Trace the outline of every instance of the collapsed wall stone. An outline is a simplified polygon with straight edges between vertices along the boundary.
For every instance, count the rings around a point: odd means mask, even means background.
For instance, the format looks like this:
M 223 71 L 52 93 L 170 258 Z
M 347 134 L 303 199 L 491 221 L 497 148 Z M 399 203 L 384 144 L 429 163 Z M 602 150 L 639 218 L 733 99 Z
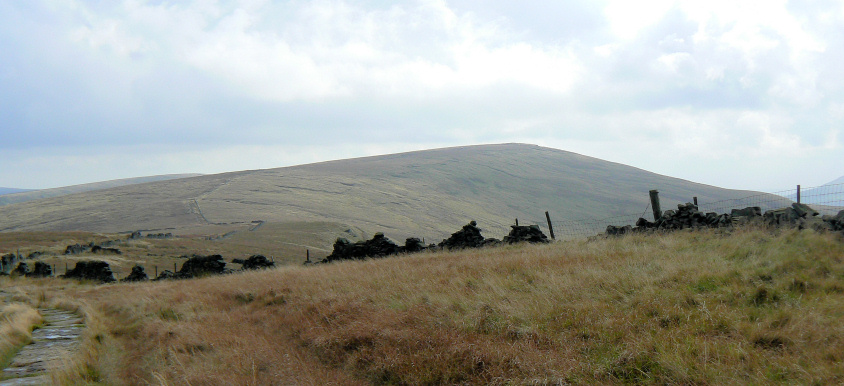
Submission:
M 169 239 L 173 238 L 173 234 L 171 233 L 158 233 L 156 234 L 148 234 L 147 233 L 146 238 L 151 239 Z
M 48 264 L 41 261 L 36 261 L 31 272 L 30 272 L 25 276 L 29 277 L 33 277 L 38 278 L 49 277 L 53 275 L 52 267 Z
M 334 242 L 332 253 L 320 262 L 327 263 L 339 260 L 350 260 L 372 258 L 377 258 L 404 253 L 418 253 L 426 250 L 435 248 L 437 246 L 433 244 L 426 246 L 420 238 L 407 238 L 404 246 L 399 246 L 381 233 L 376 233 L 372 239 L 353 243 L 344 238 L 339 238 Z
M 90 260 L 77 262 L 75 267 L 60 277 L 64 278 L 97 281 L 105 283 L 108 283 L 116 281 L 110 268 L 109 264 L 103 261 L 96 261 Z
M 274 262 L 271 261 L 262 255 L 252 255 L 241 263 L 244 270 L 250 270 L 271 268 L 275 266 Z
M 393 242 L 382 233 L 376 233 L 372 239 L 364 241 L 353 243 L 344 238 L 338 238 L 334 243 L 332 253 L 322 261 L 329 262 L 340 260 L 374 258 L 397 254 L 401 251 L 400 247 Z
M 29 267 L 27 263 L 23 262 L 21 262 L 11 271 L 10 275 L 13 276 L 25 276 L 30 273 Z
M 8 268 L 13 262 L 17 260 L 17 255 L 12 253 L 8 253 L 10 254 L 6 254 L 1 257 L 0 258 L 0 263 L 1 261 L 4 268 L 4 269 L 8 270 Z
M 179 271 L 179 275 L 186 277 L 193 277 L 216 274 L 221 274 L 226 273 L 225 265 L 226 265 L 221 255 L 215 254 L 216 255 L 204 256 L 200 256 L 196 255 L 190 258 L 184 263 Z
M 65 255 L 68 255 L 79 254 L 87 252 L 92 247 L 88 246 L 84 246 L 77 243 L 77 244 L 67 246 L 64 252 Z
M 831 229 L 822 218 L 817 217 L 819 213 L 807 205 L 799 203 L 795 203 L 790 207 L 782 208 L 765 212 L 763 219 L 764 223 L 769 226 L 775 226 L 796 227 L 800 229 L 805 229 L 810 228 L 818 230 L 827 229 Z
M 481 229 L 477 227 L 477 223 L 473 220 L 468 224 L 462 227 L 462 229 L 454 233 L 447 239 L 443 241 L 439 244 L 440 247 L 450 249 L 478 248 L 494 242 L 489 242 L 481 235 Z
M 27 259 L 34 259 L 39 257 L 45 254 L 44 252 L 39 251 L 35 251 L 33 252 L 32 252 L 27 255 Z
M 153 279 L 153 281 L 166 280 L 176 279 L 180 279 L 185 278 L 180 276 L 179 277 L 178 273 L 173 273 L 175 272 L 169 270 L 165 270 L 161 272 L 157 278 Z
M 511 244 L 523 242 L 534 243 L 549 243 L 550 241 L 542 231 L 538 225 L 520 226 L 516 225 L 512 225 L 509 234 L 503 238 L 503 242 L 507 244 Z
M 421 252 L 431 247 L 430 246 L 426 246 L 421 239 L 417 238 L 407 238 L 405 242 L 405 247 L 404 245 L 403 251 L 407 253 L 416 253 Z
M 844 231 L 844 210 L 842 210 L 835 216 L 823 216 L 821 220 L 828 224 L 829 224 L 830 230 L 837 231 Z
M 163 271 L 155 280 L 176 279 L 187 279 L 213 275 L 227 274 L 232 272 L 232 270 L 225 268 L 226 264 L 222 256 L 218 254 L 206 256 L 193 254 L 189 257 L 185 255 L 180 257 L 188 259 L 176 273 L 168 270 Z
M 706 227 L 715 228 L 732 226 L 736 224 L 758 223 L 774 227 L 796 227 L 800 229 L 833 230 L 844 230 L 844 211 L 839 212 L 837 216 L 828 216 L 818 217 L 819 213 L 807 205 L 800 203 L 794 203 L 789 207 L 766 211 L 763 215 L 760 207 L 749 207 L 741 209 L 733 209 L 730 214 L 719 214 L 712 212 L 704 214 L 692 203 L 678 205 L 678 209 L 665 211 L 661 218 L 654 222 L 650 222 L 643 218 L 639 218 L 635 227 L 627 226 L 620 227 L 611 225 L 606 228 L 605 235 L 613 236 L 657 230 L 674 230 Z
M 110 248 L 103 247 L 99 245 L 95 245 L 91 247 L 91 252 L 95 254 L 114 254 L 121 255 L 122 253 L 123 252 L 116 248 Z
M 123 282 L 134 282 L 145 281 L 149 280 L 148 276 L 145 272 L 145 268 L 139 265 L 133 266 L 130 274 L 125 278 L 120 281 Z
M 629 225 L 622 226 L 618 226 L 608 225 L 605 231 L 606 235 L 613 236 L 619 236 L 628 234 L 633 233 L 633 228 Z

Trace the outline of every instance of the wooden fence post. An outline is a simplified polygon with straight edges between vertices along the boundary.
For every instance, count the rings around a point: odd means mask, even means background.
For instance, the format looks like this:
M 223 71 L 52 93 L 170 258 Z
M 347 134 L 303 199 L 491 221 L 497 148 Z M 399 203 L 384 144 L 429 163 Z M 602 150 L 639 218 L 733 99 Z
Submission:
M 801 185 L 798 184 L 797 187 L 796 196 L 796 200 L 798 204 L 801 203 Z
M 155 270 L 155 276 L 157 279 L 158 275 L 158 271 L 157 266 L 158 265 L 154 266 Z
M 515 225 L 518 226 L 519 226 L 518 218 L 516 218 L 515 221 Z
M 546 211 L 545 214 L 549 229 L 550 237 L 551 235 L 552 240 L 555 240 L 555 237 L 553 228 L 549 213 L 550 212 Z
M 650 194 L 651 205 L 653 210 L 654 220 L 655 222 L 661 218 L 662 214 L 659 201 L 658 190 L 650 190 L 649 194 Z
M 693 202 L 695 206 L 698 206 L 698 199 L 695 195 L 695 197 L 693 197 Z
M 177 271 L 177 264 L 178 263 L 174 262 L 174 273 L 178 272 Z

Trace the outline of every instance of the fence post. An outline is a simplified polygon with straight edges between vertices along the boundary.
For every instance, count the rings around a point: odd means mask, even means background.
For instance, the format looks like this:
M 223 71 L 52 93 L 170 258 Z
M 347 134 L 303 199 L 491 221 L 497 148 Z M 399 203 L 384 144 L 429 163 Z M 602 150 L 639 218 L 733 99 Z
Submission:
M 306 262 L 309 262 L 310 264 L 310 256 L 309 249 L 307 249 L 306 252 Z
M 798 184 L 797 187 L 796 196 L 796 200 L 798 204 L 801 203 L 801 185 Z
M 546 210 L 545 214 L 549 229 L 550 237 L 551 235 L 552 240 L 555 240 L 555 237 L 552 224 L 548 210 L 547 212 Z
M 177 264 L 178 263 L 174 262 L 174 273 L 178 272 L 177 271 Z
M 662 214 L 659 201 L 658 190 L 650 190 L 649 192 L 650 196 L 651 204 L 653 210 L 654 220 L 655 222 L 661 218 Z
M 158 271 L 157 266 L 158 265 L 154 266 L 155 270 L 155 276 L 157 279 L 158 275 Z
M 518 218 L 516 218 L 515 221 L 515 225 L 518 226 L 519 226 Z
M 695 206 L 698 206 L 698 199 L 695 195 L 695 197 L 693 197 L 693 202 Z

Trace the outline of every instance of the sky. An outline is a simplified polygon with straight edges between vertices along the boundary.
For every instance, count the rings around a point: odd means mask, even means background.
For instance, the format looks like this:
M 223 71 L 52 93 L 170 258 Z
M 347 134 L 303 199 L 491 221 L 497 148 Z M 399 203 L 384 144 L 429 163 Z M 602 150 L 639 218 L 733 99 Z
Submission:
M 280 167 L 322 161 L 452 146 L 520 142 L 570 151 L 675 177 L 716 186 L 769 192 L 824 184 L 844 175 L 844 71 L 844 1 L 687 1 L 571 0 L 535 1 L 490 0 L 140 1 L 0 1 L 0 187 L 46 188 L 131 177 L 178 173 L 210 173 Z

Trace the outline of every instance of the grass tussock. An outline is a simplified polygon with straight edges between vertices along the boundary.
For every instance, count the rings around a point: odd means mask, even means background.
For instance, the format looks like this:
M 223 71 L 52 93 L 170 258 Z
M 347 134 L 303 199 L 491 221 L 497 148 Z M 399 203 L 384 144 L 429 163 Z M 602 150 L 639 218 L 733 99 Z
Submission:
M 64 288 L 63 296 L 83 300 L 100 322 L 97 353 L 87 365 L 108 384 L 378 384 L 669 383 L 692 384 L 767 383 L 834 384 L 844 382 L 844 327 L 844 243 L 838 236 L 807 231 L 771 232 L 751 229 L 733 232 L 703 231 L 535 246 L 521 246 L 342 263 L 306 268 L 294 267 L 189 281 Z
M 0 364 L 4 368 L 12 359 L 14 355 L 22 346 L 31 342 L 31 331 L 42 323 L 42 317 L 36 309 L 29 305 L 22 303 L 9 303 L 0 307 Z

